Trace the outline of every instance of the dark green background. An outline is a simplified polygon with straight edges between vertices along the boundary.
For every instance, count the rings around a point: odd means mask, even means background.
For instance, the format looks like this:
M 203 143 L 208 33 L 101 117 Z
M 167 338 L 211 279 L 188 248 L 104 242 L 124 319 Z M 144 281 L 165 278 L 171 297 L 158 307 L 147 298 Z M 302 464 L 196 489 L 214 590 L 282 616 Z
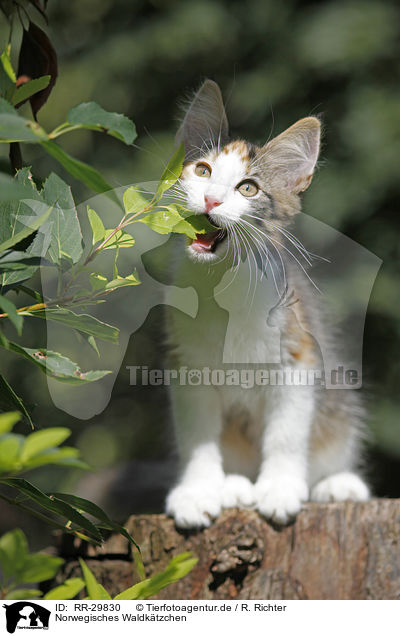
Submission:
M 324 138 L 320 170 L 304 200 L 304 210 L 354 239 L 384 260 L 371 297 L 365 332 L 364 373 L 369 382 L 368 397 L 373 447 L 366 460 L 377 495 L 400 496 L 399 360 L 400 356 L 399 251 L 399 194 L 400 117 L 399 44 L 400 6 L 395 2 L 342 1 L 314 2 L 259 0 L 238 1 L 166 0 L 143 2 L 128 0 L 49 0 L 49 35 L 59 56 L 59 78 L 50 98 L 39 114 L 39 121 L 48 131 L 64 120 L 69 107 L 92 99 L 108 110 L 126 113 L 137 124 L 138 136 L 135 147 L 128 147 L 105 135 L 81 131 L 62 138 L 61 143 L 71 154 L 95 166 L 113 186 L 157 179 L 171 150 L 178 112 L 177 103 L 208 77 L 217 81 L 224 92 L 232 133 L 263 144 L 271 132 L 276 135 L 299 118 L 313 113 L 323 116 Z M 26 362 L 6 355 L 2 367 L 28 402 L 39 403 L 36 413 L 40 425 L 70 425 L 87 461 L 102 470 L 133 458 L 162 460 L 168 452 L 167 401 L 162 390 L 157 396 L 127 387 L 127 373 L 122 371 L 111 404 L 104 414 L 87 422 L 75 421 L 51 405 L 44 377 Z M 162 339 L 154 310 L 126 356 L 140 355 L 150 367 L 155 343 Z M 55 170 L 71 184 L 78 200 L 84 200 L 92 194 L 66 176 L 36 145 L 23 154 L 40 178 Z M 126 477 L 129 493 L 124 510 L 151 509 L 158 506 L 152 494 L 135 499 L 135 479 L 140 482 L 137 470 L 134 478 Z M 25 332 L 36 343 L 46 334 L 36 323 Z M 61 487 L 72 487 L 71 477 L 58 471 Z M 158 464 L 148 464 L 151 475 L 157 476 Z M 103 473 L 103 484 L 112 479 L 112 473 Z M 4 24 L 1 30 L 3 42 L 7 31 Z

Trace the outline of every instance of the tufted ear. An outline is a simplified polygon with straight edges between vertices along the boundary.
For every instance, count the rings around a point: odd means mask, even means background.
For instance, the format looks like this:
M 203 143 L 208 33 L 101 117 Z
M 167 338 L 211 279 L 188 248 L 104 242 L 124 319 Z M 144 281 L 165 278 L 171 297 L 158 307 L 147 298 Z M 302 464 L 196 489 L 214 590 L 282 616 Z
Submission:
M 318 157 L 320 145 L 320 121 L 315 117 L 307 117 L 297 122 L 264 146 L 264 154 L 265 168 L 273 186 L 280 189 L 284 189 L 297 194 L 307 189 L 310 184 Z
M 195 95 L 188 107 L 183 121 L 176 135 L 175 143 L 178 145 L 184 141 L 186 158 L 198 155 L 201 149 L 205 150 L 213 145 L 223 144 L 227 141 L 228 135 L 228 123 L 223 103 L 221 92 L 217 84 L 211 80 L 206 80 Z

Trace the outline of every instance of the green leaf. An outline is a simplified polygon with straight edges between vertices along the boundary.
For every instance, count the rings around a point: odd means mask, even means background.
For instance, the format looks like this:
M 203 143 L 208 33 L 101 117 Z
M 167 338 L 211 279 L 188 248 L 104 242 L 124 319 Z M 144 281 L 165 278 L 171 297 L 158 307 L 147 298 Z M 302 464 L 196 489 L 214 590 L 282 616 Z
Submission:
M 59 264 L 63 258 L 69 258 L 74 263 L 78 262 L 83 252 L 82 239 L 82 235 L 77 213 L 71 191 L 71 188 L 61 179 L 56 174 L 52 173 L 45 181 L 42 194 L 45 201 L 54 208 L 54 214 L 52 215 L 50 228 L 51 239 L 48 253 L 53 262 Z
M 102 585 L 98 583 L 94 575 L 84 561 L 80 557 L 79 562 L 82 570 L 85 583 L 89 598 L 92 600 L 111 600 L 111 598 Z
M 11 44 L 8 44 L 1 55 L 1 63 L 4 70 L 10 79 L 13 84 L 16 84 L 16 75 L 11 62 Z
M 125 248 L 131 247 L 135 244 L 135 240 L 129 233 L 122 230 L 118 230 L 110 239 L 102 249 L 114 249 L 117 247 L 127 247 Z M 105 229 L 105 237 L 110 236 L 114 229 Z
M 105 289 L 108 290 L 129 286 L 142 284 L 138 276 L 136 269 L 130 276 L 124 277 L 118 276 L 106 284 Z
M 4 251 L 12 247 L 23 239 L 30 235 L 45 223 L 54 208 L 46 206 L 42 203 L 33 200 L 28 202 L 34 211 L 40 209 L 42 212 L 45 208 L 47 210 L 39 216 L 31 215 L 29 225 L 27 225 L 22 229 L 15 233 L 9 238 L 0 243 L 0 252 Z
M 125 190 L 123 197 L 123 202 L 125 210 L 127 214 L 133 214 L 138 212 L 150 204 L 141 194 L 136 187 L 132 186 Z
M 185 222 L 191 225 L 196 234 L 203 234 L 207 233 L 212 232 L 219 228 L 211 224 L 207 218 L 204 214 L 195 215 L 190 215 L 185 218 Z
M 123 115 L 106 111 L 94 102 L 86 102 L 78 105 L 70 110 L 67 116 L 67 121 L 75 127 L 85 128 L 100 131 L 104 131 L 122 141 L 128 145 L 132 144 L 137 135 L 135 127 L 133 123 L 130 119 Z
M 102 527 L 116 531 L 120 533 L 128 539 L 130 543 L 136 547 L 140 551 L 139 546 L 123 526 L 111 520 L 105 512 L 98 506 L 92 502 L 80 497 L 74 495 L 57 492 L 53 495 L 80 510 L 91 515 L 102 522 Z
M 23 464 L 23 470 L 29 470 L 46 465 L 52 465 L 67 466 L 71 468 L 76 468 L 85 470 L 89 470 L 91 468 L 86 463 L 79 459 L 79 450 L 71 447 L 63 447 L 59 449 L 48 449 L 37 455 Z
M 40 348 L 33 349 L 21 346 L 14 342 L 8 341 L 9 349 L 35 363 L 43 371 L 52 378 L 71 384 L 80 384 L 95 381 L 100 379 L 112 372 L 107 370 L 101 370 L 82 372 L 77 364 L 59 353 Z M 5 346 L 1 342 L 0 346 Z
M 8 101 L 10 100 L 15 89 L 16 80 L 15 73 L 12 67 L 10 57 L 11 47 L 9 43 L 1 55 L 0 60 L 0 95 Z
M 40 258 L 44 257 L 47 250 L 50 238 L 45 232 L 46 224 L 46 216 L 39 232 L 32 228 L 40 216 L 46 212 L 48 206 L 41 201 L 28 167 L 19 170 L 11 185 L 7 180 L 3 185 L 2 175 L 0 175 L 0 200 L 3 196 L 4 190 L 9 196 L 9 200 L 0 203 L 0 244 L 8 240 L 13 243 L 29 238 L 29 245 L 25 251 L 26 258 L 31 260 L 26 263 L 25 269 L 8 272 L 2 271 L 0 277 L 0 285 L 10 285 L 30 278 L 38 268 L 38 261 L 34 257 Z M 2 261 L 7 261 L 11 252 L 9 252 L 2 257 Z
M 28 555 L 28 547 L 26 538 L 22 530 L 18 529 L 15 529 L 6 533 L 0 537 L 0 561 L 3 573 L 3 576 L 6 580 L 13 576 L 17 583 L 19 581 L 19 572 L 23 569 L 25 561 Z
M 7 175 L 0 173 L 0 201 L 6 201 L 26 199 L 33 199 L 40 200 L 39 194 L 33 189 L 32 184 L 22 184 L 18 179 L 18 173 L 17 178 L 13 178 Z
M 20 462 L 20 455 L 25 439 L 23 436 L 12 434 L 5 434 L 0 437 L 0 473 L 8 473 L 13 472 L 19 468 Z
M 188 223 L 181 215 L 176 206 L 171 205 L 151 213 L 144 217 L 133 221 L 143 223 L 159 234 L 168 234 L 172 232 L 183 233 L 194 239 L 196 238 L 196 233 L 191 224 Z
M 21 462 L 25 462 L 27 461 L 44 450 L 58 446 L 70 436 L 71 432 L 68 428 L 60 427 L 54 427 L 52 428 L 45 429 L 31 433 L 25 440 L 24 447 L 21 454 Z
M 51 77 L 50 75 L 45 75 L 36 79 L 32 79 L 21 86 L 15 91 L 12 97 L 11 102 L 14 106 L 26 100 L 33 95 L 47 87 L 49 84 Z
M 43 303 L 44 299 L 42 295 L 37 291 L 20 284 L 15 289 L 24 293 L 33 298 L 39 303 Z
M 18 115 L 15 109 L 8 100 L 1 98 L 0 99 L 0 113 L 5 114 L 15 115 L 19 116 Z
M 47 262 L 39 257 L 31 254 L 27 254 L 26 252 L 9 250 L 5 252 L 3 256 L 0 256 L 0 270 L 6 272 L 8 271 L 23 270 L 30 266 L 38 267 L 38 266 L 46 264 L 51 265 L 47 260 Z
M 164 570 L 160 573 L 152 577 L 138 583 L 114 597 L 114 600 L 127 600 L 146 599 L 158 593 L 159 591 L 187 575 L 191 571 L 198 561 L 198 558 L 193 558 L 191 553 L 187 552 L 180 555 L 172 559 Z
M 89 346 L 95 351 L 99 358 L 100 358 L 100 352 L 97 345 L 95 338 L 92 336 L 87 336 L 87 333 L 86 335 L 86 340 Z
M 23 317 L 18 313 L 15 305 L 7 298 L 1 295 L 0 296 L 0 308 L 3 312 L 8 314 L 8 317 L 14 326 L 18 334 L 20 336 L 22 332 L 23 322 Z
M 9 343 L 8 339 L 4 336 L 3 332 L 0 329 L 0 346 L 1 346 L 8 350 L 9 348 Z
M 43 598 L 45 600 L 67 600 L 72 599 L 85 587 L 85 583 L 82 578 L 76 578 L 66 579 L 61 585 L 54 588 L 47 593 Z
M 40 590 L 36 589 L 19 588 L 11 591 L 5 596 L 5 600 L 13 600 L 17 601 L 20 600 L 37 599 L 41 597 L 42 593 Z
M 41 553 L 37 553 L 28 556 L 25 560 L 23 570 L 20 579 L 19 579 L 21 583 L 32 583 L 45 581 L 54 577 L 64 562 L 63 558 L 54 557 Z
M 108 282 L 107 278 L 101 274 L 100 273 L 92 272 L 90 275 L 90 283 L 93 291 L 97 291 L 105 288 L 105 287 Z
M 13 478 L 1 479 L 1 483 L 5 484 L 16 489 L 41 506 L 56 515 L 61 516 L 87 531 L 98 543 L 101 543 L 102 537 L 98 529 L 95 525 L 71 506 L 53 496 L 48 496 L 25 479 L 24 478 Z
M 0 414 L 0 436 L 11 431 L 14 426 L 21 418 L 21 414 L 17 412 L 9 412 Z M 2 379 L 4 377 L 0 376 Z
M 87 212 L 89 221 L 92 231 L 92 245 L 95 245 L 98 241 L 102 241 L 105 237 L 105 233 L 106 231 L 102 221 L 98 214 L 92 209 L 87 206 Z
M 182 143 L 173 154 L 167 166 L 162 174 L 157 190 L 156 196 L 159 198 L 170 188 L 176 183 L 180 176 L 182 172 L 183 164 L 185 156 L 184 144 Z
M 32 428 L 33 428 L 33 423 L 29 412 L 25 406 L 22 400 L 15 392 L 4 377 L 5 376 L 0 375 L 0 407 L 6 409 L 11 407 L 16 408 L 25 416 Z M 1 424 L 2 418 L 12 415 L 15 416 L 8 419 L 12 422 L 14 418 L 15 420 L 16 423 L 20 418 L 20 413 L 7 413 L 0 416 L 0 434 L 3 432 L 7 432 L 12 429 L 13 425 L 4 431 Z M 15 419 L 17 415 L 19 419 Z
M 92 316 L 87 314 L 77 314 L 68 309 L 60 308 L 47 308 L 46 310 L 42 309 L 35 311 L 24 313 L 27 315 L 61 323 L 82 332 L 98 338 L 102 340 L 118 344 L 119 330 L 115 327 L 103 322 Z
M 41 143 L 44 149 L 54 158 L 75 178 L 82 182 L 88 187 L 96 192 L 104 193 L 121 208 L 121 203 L 115 194 L 111 185 L 107 183 L 99 172 L 94 168 L 83 162 L 72 157 L 67 153 L 58 145 L 52 141 L 43 141 Z
M 4 104 L 1 104 L 0 111 L 0 142 L 15 142 L 38 143 L 43 142 L 48 139 L 47 133 L 45 132 L 37 122 L 26 119 L 18 115 L 17 111 L 12 112 L 4 107 Z

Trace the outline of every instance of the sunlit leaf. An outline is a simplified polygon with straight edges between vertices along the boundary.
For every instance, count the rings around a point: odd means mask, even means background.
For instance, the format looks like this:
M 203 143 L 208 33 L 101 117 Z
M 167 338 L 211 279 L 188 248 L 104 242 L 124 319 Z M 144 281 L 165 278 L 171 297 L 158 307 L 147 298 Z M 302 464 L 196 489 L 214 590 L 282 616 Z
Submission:
M 21 414 L 18 412 L 10 412 L 6 413 L 0 413 L 0 435 L 7 433 L 12 430 L 14 426 L 21 418 Z
M 126 213 L 129 214 L 133 214 L 138 212 L 147 206 L 150 203 L 141 194 L 136 187 L 132 186 L 125 190 L 123 197 L 123 201 Z
M 107 242 L 103 249 L 114 249 L 117 247 L 121 247 L 126 248 L 131 247 L 135 244 L 135 240 L 129 233 L 122 230 L 118 230 Z M 113 229 L 105 229 L 105 237 L 111 236 Z
M 0 437 L 0 473 L 9 473 L 15 471 L 18 467 L 20 460 L 20 456 L 25 439 L 22 435 L 9 434 L 5 434 Z
M 44 581 L 54 577 L 64 562 L 62 558 L 50 556 L 45 554 L 38 553 L 27 556 L 25 560 L 23 570 L 20 577 L 20 583 L 32 583 Z
M 43 598 L 45 600 L 67 600 L 72 599 L 85 587 L 85 583 L 82 578 L 76 578 L 66 579 L 61 585 L 54 588 L 49 591 Z
M 21 461 L 25 462 L 44 450 L 49 448 L 58 446 L 70 436 L 71 432 L 69 429 L 62 427 L 53 427 L 31 433 L 25 440 L 24 447 L 21 454 Z
M 157 190 L 157 198 L 161 197 L 164 193 L 176 183 L 180 176 L 182 172 L 183 165 L 185 154 L 184 148 L 184 144 L 182 143 L 173 154 L 166 167 L 161 177 Z
M 24 566 L 25 560 L 28 555 L 28 545 L 25 535 L 22 530 L 17 528 L 4 534 L 0 538 L 0 562 L 4 578 L 8 579 L 13 576 L 18 583 L 20 573 Z
M 16 77 L 15 72 L 12 66 L 11 59 L 11 44 L 8 44 L 1 55 L 1 63 L 4 70 L 10 79 L 12 83 L 16 84 Z
M 92 231 L 92 245 L 104 239 L 106 230 L 102 221 L 98 214 L 92 209 L 88 205 L 87 211 L 89 221 Z
M 7 593 L 5 597 L 6 600 L 12 600 L 16 601 L 20 600 L 37 599 L 41 597 L 42 593 L 40 590 L 32 588 L 27 588 L 22 588 L 16 589 Z
M 138 277 L 136 269 L 130 276 L 124 277 L 119 276 L 115 279 L 112 280 L 106 284 L 105 289 L 109 290 L 117 288 L 142 284 Z
M 24 470 L 29 470 L 46 465 L 50 465 L 68 466 L 72 468 L 77 468 L 85 470 L 90 469 L 89 465 L 79 459 L 79 450 L 71 447 L 64 447 L 45 450 L 31 459 L 24 462 L 23 467 Z
M 79 562 L 82 570 L 83 576 L 88 594 L 88 597 L 92 600 L 111 600 L 111 597 L 106 591 L 102 585 L 98 583 L 94 575 L 84 561 L 80 557 Z
M 15 73 L 12 67 L 10 57 L 11 47 L 9 43 L 1 55 L 0 60 L 0 94 L 5 100 L 9 101 L 15 89 L 15 85 L 16 81 Z
M 158 593 L 159 591 L 187 575 L 191 571 L 198 561 L 198 558 L 193 558 L 192 554 L 187 552 L 177 556 L 171 560 L 167 566 L 162 572 L 140 582 L 131 587 L 114 597 L 114 600 L 125 600 L 146 599 Z
M 108 282 L 107 278 L 101 274 L 94 272 L 93 271 L 90 275 L 90 283 L 93 291 L 97 291 L 103 289 L 104 289 Z

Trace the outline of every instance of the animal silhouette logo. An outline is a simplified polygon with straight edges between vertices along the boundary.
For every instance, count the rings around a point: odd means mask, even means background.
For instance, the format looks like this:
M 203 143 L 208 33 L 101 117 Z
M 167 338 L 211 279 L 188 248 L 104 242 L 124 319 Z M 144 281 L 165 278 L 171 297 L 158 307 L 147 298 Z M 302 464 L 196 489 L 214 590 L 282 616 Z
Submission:
M 35 603 L 25 601 L 21 601 L 10 604 L 4 605 L 3 606 L 6 612 L 6 624 L 7 632 L 11 634 L 15 633 L 16 629 L 48 629 L 49 621 L 51 612 L 47 609 Z

